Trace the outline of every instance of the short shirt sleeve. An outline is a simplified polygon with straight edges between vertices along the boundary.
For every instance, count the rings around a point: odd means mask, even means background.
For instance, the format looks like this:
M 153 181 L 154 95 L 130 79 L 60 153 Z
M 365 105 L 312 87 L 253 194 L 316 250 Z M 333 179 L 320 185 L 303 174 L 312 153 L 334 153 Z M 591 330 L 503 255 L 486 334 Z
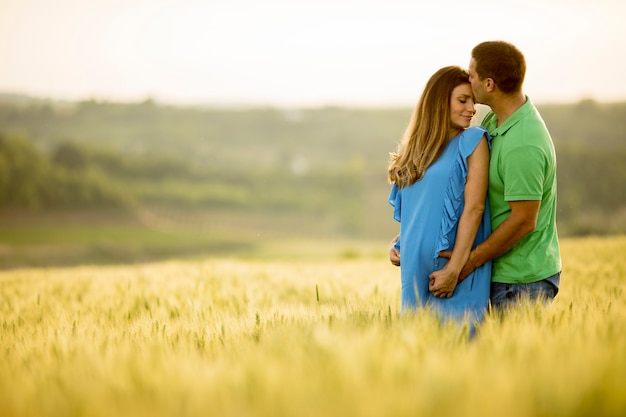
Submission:
M 509 151 L 505 158 L 507 162 L 503 167 L 503 177 L 505 186 L 504 193 L 504 200 L 509 201 L 536 200 L 541 200 L 543 196 L 546 167 L 546 158 L 544 153 L 540 148 L 534 147 L 525 147 L 523 148 L 514 148 Z

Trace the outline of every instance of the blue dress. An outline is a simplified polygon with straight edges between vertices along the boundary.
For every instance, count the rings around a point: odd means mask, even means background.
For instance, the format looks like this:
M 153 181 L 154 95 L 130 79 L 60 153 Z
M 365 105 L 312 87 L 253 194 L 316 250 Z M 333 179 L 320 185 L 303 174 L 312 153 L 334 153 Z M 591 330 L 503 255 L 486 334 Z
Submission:
M 452 250 L 455 242 L 459 220 L 464 209 L 464 188 L 468 170 L 467 160 L 485 135 L 490 141 L 490 135 L 482 127 L 470 127 L 452 139 L 440 157 L 428 167 L 422 179 L 409 186 L 400 189 L 393 183 L 388 202 L 394 207 L 393 217 L 400 223 L 400 237 L 396 246 L 401 252 L 401 292 L 402 310 L 415 309 L 419 306 L 430 306 L 445 318 L 463 319 L 467 313 L 471 321 L 481 321 L 488 306 L 491 276 L 491 262 L 485 263 L 457 285 L 451 298 L 436 298 L 429 290 L 429 274 L 443 268 L 448 260 L 437 255 L 441 250 Z M 491 232 L 488 202 L 475 240 L 474 246 L 486 239 Z

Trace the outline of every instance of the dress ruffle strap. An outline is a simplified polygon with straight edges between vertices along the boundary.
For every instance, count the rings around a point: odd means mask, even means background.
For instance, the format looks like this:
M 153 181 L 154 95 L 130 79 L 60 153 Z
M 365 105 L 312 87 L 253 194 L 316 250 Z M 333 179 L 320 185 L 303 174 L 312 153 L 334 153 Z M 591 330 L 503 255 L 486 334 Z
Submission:
M 393 215 L 394 220 L 401 222 L 401 194 L 396 183 L 393 182 L 388 201 L 390 205 L 394 208 Z
M 393 183 L 388 201 L 390 205 L 394 208 L 393 215 L 394 220 L 401 222 L 401 193 L 398 188 L 397 184 Z M 394 246 L 398 250 L 400 250 L 400 239 L 398 239 Z
M 456 239 L 457 226 L 464 207 L 464 190 L 469 167 L 467 159 L 473 153 L 483 136 L 486 136 L 489 143 L 491 138 L 485 129 L 478 127 L 470 127 L 460 134 L 457 144 L 458 150 L 447 185 L 437 243 L 433 257 L 435 259 L 439 258 L 439 252 L 446 250 L 452 250 Z

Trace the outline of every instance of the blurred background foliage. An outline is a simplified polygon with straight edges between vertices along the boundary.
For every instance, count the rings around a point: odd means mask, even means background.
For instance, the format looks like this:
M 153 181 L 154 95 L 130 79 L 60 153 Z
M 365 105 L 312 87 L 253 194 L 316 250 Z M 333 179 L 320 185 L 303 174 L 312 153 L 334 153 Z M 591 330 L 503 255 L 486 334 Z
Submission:
M 4 94 L 0 98 L 0 218 L 5 244 L 12 237 L 54 225 L 68 232 L 78 224 L 92 227 L 122 225 L 145 231 L 187 232 L 205 237 L 196 243 L 197 249 L 218 247 L 219 238 L 231 250 L 239 242 L 248 246 L 261 236 L 277 238 L 389 239 L 398 231 L 386 200 L 390 188 L 386 180 L 387 155 L 396 148 L 413 108 L 223 108 L 168 106 L 149 100 L 138 103 L 117 103 L 97 101 L 57 102 Z M 560 235 L 617 234 L 626 232 L 626 103 L 601 103 L 585 99 L 579 103 L 538 105 L 557 148 L 559 199 L 558 220 Z

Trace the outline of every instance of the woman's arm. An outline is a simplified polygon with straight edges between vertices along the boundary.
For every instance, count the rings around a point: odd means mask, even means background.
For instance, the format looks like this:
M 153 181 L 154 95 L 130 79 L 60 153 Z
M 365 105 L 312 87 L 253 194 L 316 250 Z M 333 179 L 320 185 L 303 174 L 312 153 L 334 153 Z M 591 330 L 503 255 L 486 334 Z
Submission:
M 469 257 L 477 232 L 485 210 L 485 205 L 488 182 L 489 158 L 489 150 L 486 138 L 484 136 L 468 159 L 468 172 L 464 192 L 464 209 L 460 218 L 455 243 L 449 261 L 444 268 L 431 274 L 429 289 L 436 297 L 451 297 L 458 281 L 459 275 Z

